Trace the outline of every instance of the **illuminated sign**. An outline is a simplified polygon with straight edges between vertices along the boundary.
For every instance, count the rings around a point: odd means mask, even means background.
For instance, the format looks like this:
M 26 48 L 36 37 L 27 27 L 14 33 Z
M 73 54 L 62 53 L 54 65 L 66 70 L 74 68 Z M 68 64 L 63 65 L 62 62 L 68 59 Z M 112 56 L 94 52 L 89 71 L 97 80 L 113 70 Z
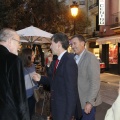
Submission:
M 99 25 L 105 25 L 105 0 L 99 0 Z

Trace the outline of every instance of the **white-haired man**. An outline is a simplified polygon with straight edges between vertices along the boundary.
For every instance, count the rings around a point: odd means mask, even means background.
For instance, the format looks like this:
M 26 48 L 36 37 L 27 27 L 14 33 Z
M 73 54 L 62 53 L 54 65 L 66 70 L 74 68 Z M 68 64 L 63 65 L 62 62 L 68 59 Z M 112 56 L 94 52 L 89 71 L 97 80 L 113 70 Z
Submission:
M 26 97 L 25 87 L 23 71 L 21 60 L 18 58 L 17 53 L 18 55 L 17 51 L 19 48 L 20 39 L 18 35 L 14 30 L 7 28 L 0 30 L 0 120 L 29 120 L 29 115 L 27 102 Z

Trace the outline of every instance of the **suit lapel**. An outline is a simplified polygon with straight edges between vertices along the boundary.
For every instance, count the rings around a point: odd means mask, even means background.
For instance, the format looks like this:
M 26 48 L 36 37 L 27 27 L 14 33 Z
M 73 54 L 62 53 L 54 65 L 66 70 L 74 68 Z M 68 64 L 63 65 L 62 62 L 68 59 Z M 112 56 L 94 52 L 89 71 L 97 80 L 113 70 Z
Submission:
M 68 53 L 66 52 L 65 52 L 60 61 L 56 70 L 56 74 L 57 72 L 58 71 L 60 67 L 63 63 Z

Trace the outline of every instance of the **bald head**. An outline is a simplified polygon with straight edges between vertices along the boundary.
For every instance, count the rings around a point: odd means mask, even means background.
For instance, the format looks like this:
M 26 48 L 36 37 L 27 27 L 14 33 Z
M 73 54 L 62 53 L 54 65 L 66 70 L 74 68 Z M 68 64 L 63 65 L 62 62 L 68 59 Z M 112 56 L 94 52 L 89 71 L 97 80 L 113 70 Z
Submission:
M 17 55 L 19 53 L 17 52 L 19 48 L 19 44 L 20 40 L 19 36 L 16 31 L 9 28 L 4 28 L 6 29 L 2 29 L 0 32 L 0 44 L 4 46 L 12 53 Z
M 11 38 L 12 38 L 16 35 L 17 35 L 16 31 L 13 30 L 9 28 L 5 28 L 1 30 L 0 33 L 0 42 L 3 42 L 4 40 L 4 42 Z

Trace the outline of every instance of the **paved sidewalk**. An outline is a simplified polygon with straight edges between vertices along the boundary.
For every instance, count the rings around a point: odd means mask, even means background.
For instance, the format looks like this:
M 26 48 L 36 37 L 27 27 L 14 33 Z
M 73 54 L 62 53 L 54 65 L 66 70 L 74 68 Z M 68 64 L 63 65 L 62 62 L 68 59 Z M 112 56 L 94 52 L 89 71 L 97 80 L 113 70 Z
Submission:
M 104 82 L 111 83 L 115 85 L 118 85 L 120 80 L 120 75 L 118 75 L 107 73 L 103 73 L 101 74 L 100 75 L 101 81 Z
M 96 108 L 96 120 L 104 120 L 105 116 L 105 115 L 107 111 L 107 110 L 112 106 L 108 104 L 103 102 L 101 105 Z
M 119 87 L 120 76 L 118 75 L 116 75 L 108 73 L 103 73 L 100 75 L 101 83 L 101 91 L 103 103 L 99 106 L 97 107 L 96 112 L 96 120 L 104 120 L 105 115 L 107 111 L 111 106 L 113 102 L 114 102 L 116 98 L 118 93 L 117 94 L 118 85 Z

